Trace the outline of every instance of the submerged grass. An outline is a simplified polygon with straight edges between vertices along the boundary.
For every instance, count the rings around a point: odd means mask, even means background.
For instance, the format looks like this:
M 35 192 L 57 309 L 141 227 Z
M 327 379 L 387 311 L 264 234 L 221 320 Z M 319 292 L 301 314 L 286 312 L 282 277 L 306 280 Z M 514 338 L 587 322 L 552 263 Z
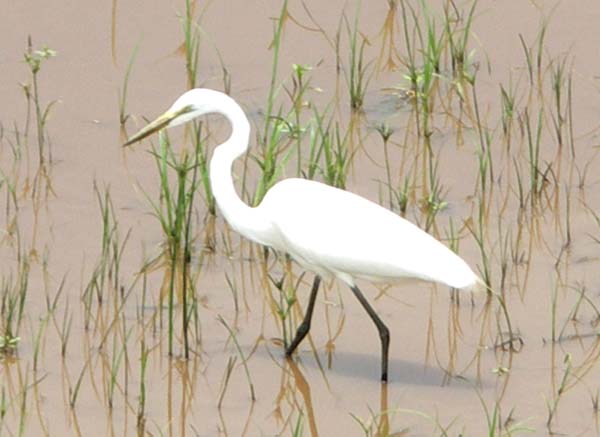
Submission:
M 229 335 L 233 342 L 240 357 L 241 363 L 244 369 L 249 387 L 250 395 L 252 402 L 256 401 L 256 397 L 254 387 L 247 364 L 247 359 L 245 358 L 238 341 L 235 333 L 229 326 L 223 317 L 219 316 L 218 317 L 219 322 L 228 330 Z
M 127 107 L 127 97 L 130 77 L 131 73 L 137 54 L 138 48 L 140 46 L 135 46 L 128 63 L 126 69 L 124 77 L 123 82 L 122 88 L 119 89 L 118 97 L 119 103 L 119 120 L 122 127 L 123 127 L 129 118 L 129 114 L 127 114 L 126 105 Z
M 130 234 L 128 231 L 122 241 L 115 210 L 110 193 L 110 188 L 105 188 L 103 193 L 95 182 L 94 190 L 100 210 L 102 227 L 100 245 L 100 256 L 83 290 L 81 298 L 84 309 L 84 325 L 86 330 L 99 329 L 98 323 L 104 323 L 103 310 L 107 315 L 110 308 L 111 299 L 118 307 L 120 298 L 119 294 L 122 290 L 120 279 L 120 271 L 121 259 Z
M 27 99 L 28 110 L 31 102 L 33 103 L 37 135 L 39 165 L 43 165 L 48 159 L 52 162 L 52 158 L 51 151 L 48 146 L 46 127 L 47 120 L 52 108 L 56 101 L 51 102 L 45 106 L 41 103 L 41 97 L 38 76 L 41 70 L 43 63 L 49 59 L 56 56 L 56 52 L 48 47 L 44 47 L 39 50 L 34 50 L 31 37 L 29 36 L 26 51 L 24 55 L 25 60 L 31 72 L 31 84 L 23 84 L 23 90 Z M 27 121 L 25 124 L 25 132 L 29 132 L 29 109 L 28 111 Z
M 29 290 L 29 284 L 30 264 L 27 258 L 23 257 L 17 265 L 17 271 L 8 277 L 2 277 L 2 281 L 0 284 L 0 335 L 2 346 L 0 350 L 5 357 L 8 354 L 12 355 L 17 349 L 20 339 L 20 332 L 25 312 L 26 301 Z
M 481 276 L 497 300 L 496 320 L 477 313 L 478 297 L 466 306 L 464 298 L 452 293 L 447 332 L 430 334 L 448 337 L 448 366 L 444 365 L 443 346 L 436 346 L 436 363 L 453 378 L 466 359 L 459 346 L 475 351 L 463 374 L 474 371 L 485 383 L 475 389 L 482 409 L 479 417 L 449 417 L 441 412 L 382 407 L 354 420 L 364 435 L 391 435 L 388 412 L 418 418 L 418 424 L 398 431 L 398 435 L 433 426 L 433 435 L 472 434 L 480 423 L 488 436 L 514 435 L 531 430 L 515 414 L 539 415 L 550 433 L 565 432 L 558 421 L 573 400 L 565 394 L 582 382 L 597 415 L 598 391 L 588 373 L 598 366 L 596 330 L 600 318 L 594 294 L 593 261 L 585 242 L 596 248 L 600 238 L 583 218 L 599 223 L 595 199 L 586 198 L 594 178 L 585 176 L 593 163 L 574 127 L 574 56 L 550 57 L 546 21 L 531 45 L 521 36 L 525 70 L 512 69 L 510 80 L 490 92 L 480 73 L 483 55 L 473 50 L 477 2 L 434 4 L 423 1 L 388 1 L 385 63 L 401 69 L 390 73 L 405 84 L 408 105 L 389 119 L 376 119 L 364 102 L 368 86 L 375 91 L 380 83 L 369 62 L 374 40 L 361 31 L 366 15 L 357 1 L 352 20 L 342 16 L 332 52 L 344 67 L 349 105 L 339 105 L 338 96 L 324 104 L 320 65 L 292 64 L 290 76 L 282 80 L 283 39 L 292 16 L 285 1 L 273 23 L 272 66 L 263 119 L 257 123 L 259 151 L 243 164 L 243 195 L 256 206 L 275 182 L 289 174 L 321 181 L 340 188 L 358 186 L 353 177 L 369 157 L 381 157 L 380 202 L 438 235 L 444 230 L 448 247 L 477 261 Z M 155 194 L 145 194 L 163 234 L 161 254 L 128 284 L 125 249 L 130 236 L 118 227 L 125 214 L 107 189 L 93 188 L 100 212 L 99 256 L 82 286 L 81 305 L 69 294 L 73 286 L 64 276 L 54 296 L 44 282 L 40 312 L 33 298 L 32 275 L 48 275 L 46 254 L 36 254 L 23 227 L 32 208 L 23 168 L 30 122 L 36 126 L 39 164 L 52 162 L 46 124 L 53 104 L 44 106 L 38 81 L 42 66 L 53 54 L 52 50 L 34 50 L 30 42 L 26 56 L 32 83 L 23 87 L 30 107 L 23 130 L 14 127 L 14 139 L 0 125 L 0 187 L 4 219 L 0 244 L 10 255 L 0 281 L 0 434 L 27 435 L 36 427 L 29 388 L 49 389 L 42 379 L 53 371 L 50 361 L 55 355 L 63 365 L 63 392 L 73 430 L 91 407 L 105 413 L 110 434 L 125 421 L 124 433 L 133 425 L 138 434 L 208 433 L 204 416 L 191 414 L 212 390 L 220 417 L 217 431 L 226 433 L 227 399 L 233 396 L 236 367 L 243 366 L 252 401 L 263 382 L 238 334 L 263 307 L 261 329 L 274 321 L 286 344 L 297 326 L 301 278 L 287 257 L 237 245 L 219 221 L 208 174 L 210 130 L 199 123 L 187 132 L 191 147 L 173 147 L 163 134 L 153 152 L 159 183 Z M 325 385 L 335 392 L 345 355 L 335 350 L 337 340 L 353 331 L 343 329 L 346 312 L 341 299 L 324 290 L 329 339 L 326 345 L 313 344 L 320 380 L 299 378 L 299 370 L 281 366 L 281 387 L 272 416 L 254 401 L 244 432 L 251 433 L 275 417 L 273 427 L 293 435 L 316 434 L 316 424 L 339 413 L 313 410 L 309 390 Z M 503 395 L 509 383 L 519 395 L 519 357 L 505 358 L 533 334 L 526 319 L 532 300 L 543 309 L 545 336 L 551 337 L 550 347 L 564 347 L 565 362 L 553 378 L 546 405 L 509 407 Z M 242 275 L 225 273 L 233 302 L 229 315 L 207 285 L 205 301 L 198 298 L 198 280 L 205 250 L 229 257 L 232 266 L 242 266 Z M 197 86 L 201 71 L 199 22 L 193 0 L 186 0 L 183 24 L 187 86 Z M 217 339 L 233 342 L 234 351 L 218 352 L 200 345 L 200 312 L 225 314 L 217 320 L 228 332 Z M 127 88 L 135 51 L 130 60 L 119 97 L 119 121 L 125 123 Z M 160 298 L 152 299 L 156 266 L 165 268 Z M 450 169 L 444 152 L 464 154 L 464 168 Z M 484 381 L 491 360 L 499 381 L 494 392 Z M 219 54 L 225 88 L 238 83 Z M 441 294 L 431 293 L 431 318 L 438 309 Z M 328 325 L 331 309 L 340 314 L 336 331 Z M 462 326 L 482 324 L 479 340 Z M 552 287 L 543 286 L 547 271 L 557 271 Z M 38 401 L 41 428 L 47 422 L 44 402 Z M 321 367 L 319 359 L 325 349 L 331 369 Z M 169 356 L 168 378 L 163 378 L 163 356 Z M 252 294 L 252 287 L 270 287 L 264 294 Z M 530 353 L 538 353 L 535 339 L 527 344 Z M 200 249 L 199 236 L 211 233 Z M 162 330 L 162 314 L 167 313 L 167 328 Z M 218 260 L 209 272 L 222 271 Z M 223 375 L 218 388 L 213 375 Z M 579 184 L 572 182 L 582 167 Z M 263 317 L 270 309 L 274 320 Z
M 358 111 L 363 108 L 367 87 L 371 77 L 371 62 L 366 62 L 365 57 L 365 49 L 368 44 L 367 40 L 359 30 L 359 21 L 361 9 L 361 1 L 357 0 L 354 19 L 351 25 L 344 14 L 343 20 L 349 46 L 348 72 L 346 74 L 346 78 L 348 89 L 350 106 L 353 111 Z M 337 45 L 336 51 L 340 52 L 340 36 L 341 30 L 338 30 Z
M 191 268 L 192 247 L 195 236 L 192 227 L 193 206 L 196 191 L 200 183 L 198 169 L 202 153 L 202 141 L 195 141 L 196 150 L 191 154 L 184 148 L 181 156 L 177 155 L 171 147 L 167 137 L 162 132 L 159 136 L 159 149 L 153 151 L 160 180 L 159 195 L 159 202 L 153 201 L 149 195 L 146 195 L 162 228 L 167 246 L 162 256 L 166 265 L 160 300 L 167 297 L 168 321 L 168 349 L 170 357 L 174 355 L 175 315 L 176 298 L 182 306 L 182 327 L 180 332 L 183 338 L 183 354 L 187 360 L 190 355 L 190 317 L 197 318 L 197 307 L 195 291 L 195 273 Z M 174 188 L 171 182 L 171 172 L 175 174 Z
M 288 130 L 288 125 L 282 116 L 282 109 L 275 110 L 276 98 L 280 90 L 280 86 L 278 82 L 279 55 L 287 13 L 287 0 L 283 0 L 279 16 L 274 25 L 273 36 L 271 47 L 273 53 L 271 73 L 264 116 L 264 124 L 258 133 L 260 154 L 256 159 L 261 171 L 257 187 L 253 197 L 252 204 L 256 206 L 260 203 L 268 190 L 276 181 L 282 167 L 277 161 L 285 147 Z
M 194 15 L 195 9 L 198 3 L 193 0 L 185 0 L 185 14 L 182 20 L 183 24 L 184 40 L 183 49 L 185 57 L 185 64 L 188 84 L 188 88 L 195 88 L 197 84 L 198 69 L 198 65 L 200 58 L 200 53 L 201 31 L 199 25 L 194 19 Z

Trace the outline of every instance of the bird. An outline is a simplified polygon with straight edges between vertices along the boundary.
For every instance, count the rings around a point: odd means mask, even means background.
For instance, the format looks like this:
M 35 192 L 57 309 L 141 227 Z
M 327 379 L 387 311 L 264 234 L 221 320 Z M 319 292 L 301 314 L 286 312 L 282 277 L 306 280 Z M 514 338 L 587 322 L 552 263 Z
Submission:
M 205 88 L 194 88 L 181 95 L 168 110 L 128 139 L 123 146 L 133 144 L 161 129 L 177 126 L 209 113 L 216 113 L 225 117 L 231 125 L 231 132 L 227 140 L 214 149 L 209 168 L 211 188 L 219 210 L 232 229 L 253 242 L 290 255 L 302 268 L 315 274 L 305 314 L 292 341 L 284 350 L 289 358 L 309 332 L 316 299 L 322 278 L 335 278 L 348 286 L 376 326 L 381 341 L 381 382 L 387 382 L 390 331 L 358 287 L 357 280 L 392 283 L 413 279 L 440 283 L 455 289 L 477 291 L 483 283 L 464 260 L 442 243 L 416 225 L 378 204 L 356 194 L 316 181 L 299 178 L 291 178 L 280 181 L 268 190 L 260 204 L 254 207 L 247 205 L 237 194 L 232 175 L 232 163 L 249 150 L 250 123 L 241 106 L 228 94 Z

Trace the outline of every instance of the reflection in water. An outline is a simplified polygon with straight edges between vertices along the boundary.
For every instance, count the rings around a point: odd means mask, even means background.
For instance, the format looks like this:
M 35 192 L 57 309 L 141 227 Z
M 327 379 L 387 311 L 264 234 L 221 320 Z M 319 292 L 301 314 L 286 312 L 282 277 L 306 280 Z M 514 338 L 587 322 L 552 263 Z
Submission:
M 398 49 L 396 46 L 397 39 L 395 34 L 399 29 L 397 21 L 398 17 L 397 12 L 397 2 L 388 2 L 389 8 L 386 14 L 379 32 L 382 41 L 377 61 L 376 71 L 394 71 L 398 68 L 398 63 L 402 63 L 402 59 L 399 58 L 398 53 Z
M 7 34 L 2 86 L 3 109 L 0 125 L 0 435 L 295 435 L 360 435 L 363 431 L 350 412 L 365 419 L 371 435 L 399 435 L 397 419 L 406 435 L 426 435 L 489 434 L 489 419 L 497 414 L 496 433 L 516 436 L 523 426 L 535 428 L 534 434 L 586 435 L 598 430 L 598 365 L 600 361 L 597 256 L 600 231 L 595 173 L 599 153 L 592 77 L 598 66 L 586 28 L 597 14 L 597 2 L 585 0 L 581 9 L 559 4 L 550 24 L 536 34 L 529 24 L 541 17 L 519 3 L 480 1 L 471 23 L 470 3 L 430 2 L 424 11 L 419 1 L 377 2 L 361 12 L 358 32 L 368 40 L 363 59 L 373 68 L 362 111 L 350 112 L 345 79 L 349 54 L 343 19 L 356 9 L 337 2 L 290 2 L 277 74 L 275 106 L 279 139 L 274 178 L 309 176 L 357 191 L 420 224 L 478 266 L 497 295 L 467 296 L 419 286 L 371 290 L 383 318 L 397 329 L 390 358 L 396 377 L 388 386 L 374 383 L 378 358 L 360 315 L 345 325 L 346 316 L 354 317 L 355 303 L 335 286 L 326 287 L 315 313 L 314 331 L 298 364 L 284 359 L 282 350 L 302 318 L 311 280 L 283 255 L 265 251 L 235 235 L 211 207 L 210 187 L 199 181 L 190 217 L 192 250 L 172 252 L 158 246 L 168 239 L 145 196 L 164 206 L 167 193 L 158 194 L 155 168 L 143 147 L 119 157 L 118 124 L 148 115 L 197 77 L 216 88 L 222 78 L 254 117 L 253 154 L 233 168 L 239 193 L 249 200 L 262 174 L 265 88 L 273 53 L 265 49 L 271 41 L 271 6 L 240 1 L 232 15 L 225 2 L 213 2 L 201 12 L 187 1 L 184 27 L 206 31 L 202 39 L 185 39 L 169 2 L 143 10 L 115 0 L 90 14 L 90 4 L 47 7 L 33 2 L 10 6 L 0 20 L 29 23 Z M 195 148 L 184 145 L 202 136 L 200 164 L 228 131 L 211 120 L 193 135 L 170 132 L 178 159 Z M 35 92 L 30 67 L 53 52 L 25 47 L 30 61 L 23 63 L 22 43 L 32 28 L 60 54 L 42 66 Z M 127 107 L 114 99 L 124 84 L 124 67 L 139 40 L 139 53 L 132 68 Z M 180 45 L 187 56 L 196 41 L 201 41 L 197 68 L 171 53 Z M 110 39 L 96 38 L 98 18 L 110 8 Z M 241 355 L 217 319 L 218 314 L 227 320 L 242 350 Z M 256 387 L 257 402 L 248 395 L 244 363 Z M 73 32 L 57 32 L 54 17 L 55 9 Z M 319 149 L 321 139 L 335 145 L 327 159 Z M 59 106 L 44 105 L 46 95 L 62 98 Z M 174 287 L 171 321 L 167 304 L 172 282 Z M 381 98 L 381 90 L 394 90 L 401 97 Z M 190 334 L 184 347 L 185 306 Z M 106 120 L 90 129 L 87 118 Z M 318 125 L 329 136 L 315 137 Z M 291 70 L 291 63 L 313 64 Z M 391 135 L 383 148 L 381 132 Z M 90 174 L 97 180 L 92 193 Z M 226 16 L 230 26 L 218 26 Z
M 388 403 L 388 384 L 382 382 L 380 393 L 380 404 L 378 418 L 379 416 L 379 422 L 377 428 L 377 435 L 383 437 L 389 436 L 390 429 L 388 416 L 389 412 Z
M 308 422 L 311 437 L 318 437 L 317 423 L 313 406 L 310 387 L 306 379 L 293 359 L 286 357 L 285 363 L 287 368 L 291 371 L 294 381 L 294 385 L 293 386 L 301 395 Z

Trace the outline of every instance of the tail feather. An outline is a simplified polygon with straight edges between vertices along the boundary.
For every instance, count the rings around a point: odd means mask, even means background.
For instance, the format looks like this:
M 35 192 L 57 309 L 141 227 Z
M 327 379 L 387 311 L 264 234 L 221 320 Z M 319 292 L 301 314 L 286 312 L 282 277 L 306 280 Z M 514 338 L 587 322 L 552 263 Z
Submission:
M 487 285 L 479 276 L 475 275 L 473 281 L 461 287 L 457 287 L 461 290 L 475 293 L 479 293 L 488 291 L 489 287 Z

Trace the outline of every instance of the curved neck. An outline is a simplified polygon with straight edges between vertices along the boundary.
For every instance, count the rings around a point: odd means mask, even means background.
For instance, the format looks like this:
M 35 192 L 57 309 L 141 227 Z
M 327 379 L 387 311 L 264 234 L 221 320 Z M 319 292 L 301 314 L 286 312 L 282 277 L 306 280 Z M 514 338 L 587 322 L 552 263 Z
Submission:
M 256 242 L 268 245 L 267 234 L 270 228 L 268 221 L 264 219 L 257 208 L 253 208 L 245 204 L 237 194 L 232 176 L 232 165 L 234 160 L 246 152 L 249 146 L 250 124 L 241 107 L 232 99 L 224 95 L 225 98 L 214 111 L 225 116 L 231 124 L 232 130 L 230 137 L 215 149 L 210 164 L 210 179 L 212 191 L 219 209 L 229 224 L 235 231 Z

